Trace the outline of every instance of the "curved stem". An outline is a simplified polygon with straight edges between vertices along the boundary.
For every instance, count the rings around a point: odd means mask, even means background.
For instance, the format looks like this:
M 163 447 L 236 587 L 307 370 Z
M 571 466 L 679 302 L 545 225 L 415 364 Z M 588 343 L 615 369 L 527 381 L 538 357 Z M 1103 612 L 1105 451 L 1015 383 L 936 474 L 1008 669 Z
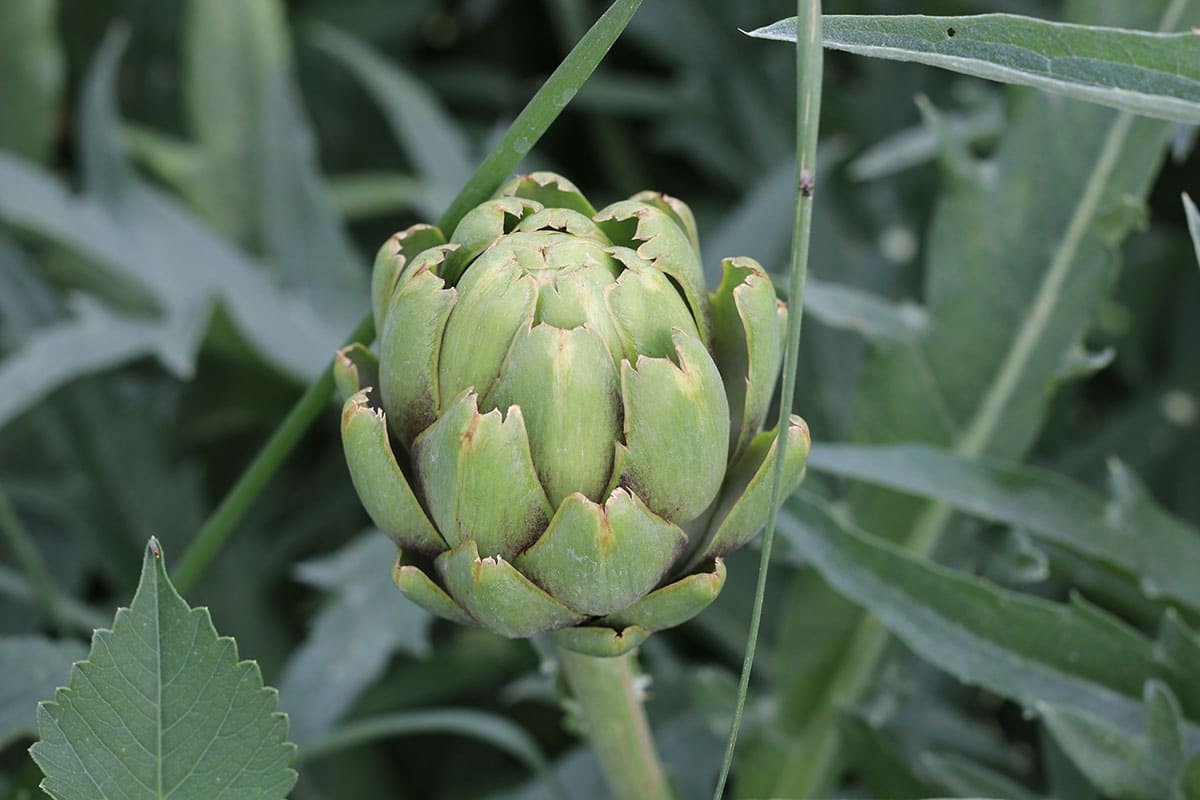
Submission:
M 251 504 L 294 449 L 318 415 L 326 408 L 334 388 L 332 362 L 307 389 L 189 545 L 171 576 L 179 594 L 186 594 L 215 557 Z M 346 343 L 371 340 L 374 335 L 372 316 L 367 314 L 347 339 Z
M 615 800 L 670 800 L 672 794 L 664 771 L 656 751 L 641 701 L 633 685 L 633 671 L 637 651 L 613 658 L 598 658 L 559 648 L 559 657 L 569 686 L 582 708 L 589 740 L 597 755 Z

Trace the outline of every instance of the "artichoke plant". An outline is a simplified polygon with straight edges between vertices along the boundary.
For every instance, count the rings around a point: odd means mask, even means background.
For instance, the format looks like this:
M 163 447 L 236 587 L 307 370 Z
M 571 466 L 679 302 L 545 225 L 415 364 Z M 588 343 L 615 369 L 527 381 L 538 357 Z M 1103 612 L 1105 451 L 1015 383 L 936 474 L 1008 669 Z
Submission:
M 448 238 L 433 226 L 417 225 L 390 238 L 375 260 L 371 297 L 380 355 L 354 344 L 338 353 L 334 372 L 345 401 L 342 419 L 344 448 L 354 486 L 372 520 L 399 545 L 394 581 L 409 598 L 436 615 L 518 638 L 551 631 L 561 646 L 597 657 L 626 653 L 654 631 L 678 625 L 715 599 L 725 578 L 722 556 L 750 540 L 765 523 L 774 464 L 775 432 L 762 432 L 780 363 L 786 311 L 763 268 L 750 258 L 725 259 L 721 283 L 711 295 L 705 290 L 693 215 L 685 204 L 667 195 L 646 192 L 596 211 L 572 183 L 553 173 L 519 176 L 466 215 Z M 810 443 L 805 423 L 791 416 L 785 460 L 785 492 L 799 483 Z

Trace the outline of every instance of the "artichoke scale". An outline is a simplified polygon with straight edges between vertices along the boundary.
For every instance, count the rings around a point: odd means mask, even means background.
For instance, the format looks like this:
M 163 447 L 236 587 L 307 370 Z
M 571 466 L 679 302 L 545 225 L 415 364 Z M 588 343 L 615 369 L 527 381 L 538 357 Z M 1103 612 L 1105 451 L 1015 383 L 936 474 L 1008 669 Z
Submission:
M 469 614 L 489 630 L 510 638 L 522 638 L 576 624 L 584 619 L 583 615 L 569 609 L 533 583 L 502 557 L 481 558 L 473 540 L 467 540 L 457 547 L 442 554 L 434 562 L 450 594 Z
M 365 388 L 354 395 L 344 404 L 342 418 L 342 436 L 345 454 L 354 487 L 373 522 L 402 548 L 429 555 L 437 554 L 446 548 L 446 543 L 430 522 L 396 459 L 388 438 L 385 416 L 381 410 L 370 406 Z
M 513 563 L 519 570 L 565 605 L 588 616 L 603 616 L 627 607 L 650 592 L 666 574 L 686 547 L 687 538 L 679 528 L 652 514 L 642 501 L 619 487 L 602 506 L 579 494 L 569 495 L 559 507 L 545 534 Z
M 472 540 L 483 555 L 511 559 L 528 547 L 544 530 L 553 512 L 534 469 L 523 414 L 519 406 L 511 406 L 503 417 L 499 410 L 479 413 L 476 393 L 466 390 L 443 416 L 413 442 L 413 463 L 423 497 L 436 526 L 451 548 Z

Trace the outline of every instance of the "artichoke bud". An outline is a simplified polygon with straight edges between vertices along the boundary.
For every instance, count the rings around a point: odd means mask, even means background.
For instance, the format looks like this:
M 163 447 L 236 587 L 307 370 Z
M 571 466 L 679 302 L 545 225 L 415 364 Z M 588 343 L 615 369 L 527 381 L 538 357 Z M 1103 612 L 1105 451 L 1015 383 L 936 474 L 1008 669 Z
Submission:
M 775 458 L 774 433 L 762 432 L 781 359 L 783 309 L 764 270 L 752 259 L 727 259 L 722 283 L 711 295 L 705 290 L 694 218 L 684 202 L 647 191 L 597 212 L 572 183 L 551 172 L 516 177 L 465 216 L 448 239 L 437 229 L 423 224 L 393 236 L 378 253 L 372 281 L 372 306 L 379 334 L 379 357 L 358 344 L 338 352 L 334 377 L 344 399 L 343 440 L 352 480 L 372 520 L 399 545 L 395 583 L 411 599 L 439 616 L 517 638 L 551 631 L 562 645 L 593 655 L 620 655 L 654 632 L 687 621 L 715 598 L 724 582 L 723 556 L 753 537 L 765 522 Z M 802 419 L 790 418 L 785 473 L 789 493 L 802 477 L 809 437 Z

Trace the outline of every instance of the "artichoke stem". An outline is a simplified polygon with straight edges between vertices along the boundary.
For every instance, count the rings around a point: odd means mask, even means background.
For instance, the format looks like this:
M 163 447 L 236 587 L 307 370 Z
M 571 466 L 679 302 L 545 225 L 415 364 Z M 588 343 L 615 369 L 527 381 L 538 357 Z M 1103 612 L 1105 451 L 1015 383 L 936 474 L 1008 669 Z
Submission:
M 636 650 L 617 657 L 593 657 L 559 647 L 558 654 L 569 686 L 582 708 L 588 737 L 597 755 L 615 800 L 670 800 L 673 796 L 665 773 L 656 751 L 642 703 L 633 684 Z

